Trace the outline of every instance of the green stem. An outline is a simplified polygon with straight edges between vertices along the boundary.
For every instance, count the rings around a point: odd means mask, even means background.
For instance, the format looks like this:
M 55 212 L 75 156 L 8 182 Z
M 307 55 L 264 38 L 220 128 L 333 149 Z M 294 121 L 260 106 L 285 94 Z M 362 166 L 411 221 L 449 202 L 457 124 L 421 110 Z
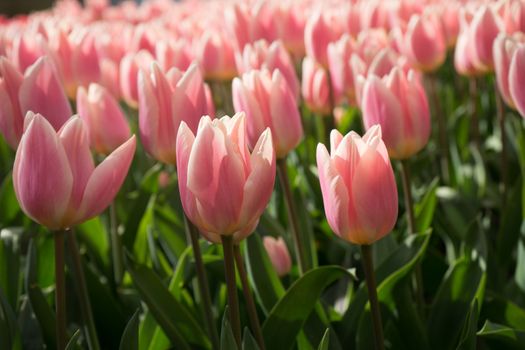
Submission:
M 67 340 L 66 337 L 66 310 L 65 279 L 64 244 L 65 230 L 57 230 L 54 234 L 55 258 L 55 297 L 56 319 L 56 327 L 57 349 L 61 350 L 65 349 Z
M 439 99 L 438 90 L 436 86 L 437 76 L 432 74 L 428 76 L 428 81 L 429 93 L 432 97 L 433 101 L 435 117 L 437 121 L 438 127 L 438 137 L 440 149 L 440 161 L 443 179 L 447 184 L 449 181 L 449 167 L 448 169 L 449 161 L 449 149 L 447 137 L 447 129 L 446 116 L 441 107 L 441 104 Z
M 226 282 L 227 283 L 228 297 L 229 315 L 233 333 L 238 347 L 239 349 L 241 346 L 241 330 L 238 299 L 237 294 L 236 277 L 234 259 L 234 245 L 232 236 L 221 235 L 224 254 L 224 263 Z
M 118 231 L 118 222 L 115 203 L 113 201 L 109 207 L 110 219 L 110 230 L 111 248 L 113 267 L 114 276 L 115 284 L 117 287 L 121 284 L 123 277 L 123 257 L 121 240 Z
M 265 346 L 262 334 L 262 330 L 260 324 L 255 304 L 250 286 L 248 280 L 246 271 L 240 250 L 239 245 L 234 245 L 234 253 L 237 267 L 241 281 L 244 296 L 246 304 L 251 327 L 260 349 L 265 350 Z
M 480 149 L 480 140 L 479 121 L 477 107 L 477 82 L 475 77 L 471 77 L 469 80 L 470 107 L 471 118 L 471 122 L 472 140 L 478 149 Z
M 284 192 L 287 209 L 292 233 L 292 237 L 294 245 L 296 261 L 297 261 L 299 269 L 299 274 L 302 275 L 306 270 L 306 266 L 304 250 L 300 234 L 300 230 L 293 195 L 290 186 L 288 173 L 287 171 L 286 158 L 277 159 L 277 170 L 281 185 Z
M 195 265 L 200 296 L 203 303 L 204 312 L 208 330 L 212 343 L 213 349 L 219 349 L 219 339 L 214 319 L 210 293 L 209 290 L 209 286 L 200 248 L 199 239 L 199 233 L 197 228 L 190 222 L 186 216 L 184 216 L 185 220 L 188 239 L 192 246 L 195 261 Z
M 507 195 L 507 179 L 508 175 L 507 162 L 507 145 L 505 129 L 505 114 L 504 109 L 503 102 L 496 83 L 495 84 L 495 94 L 497 114 L 501 135 L 501 142 L 502 146 L 500 163 L 501 168 L 502 186 L 502 209 L 503 211 L 505 206 Z
M 381 315 L 378 301 L 374 271 L 371 248 L 370 245 L 361 245 L 362 261 L 364 269 L 369 298 L 374 330 L 375 338 L 374 336 L 376 350 L 384 350 L 384 345 L 383 330 L 382 326 Z
M 71 232 L 67 240 L 68 248 L 71 256 L 72 266 L 74 274 L 73 279 L 75 285 L 75 289 L 79 299 L 80 304 L 79 304 L 85 328 L 85 335 L 87 340 L 88 346 L 90 350 L 99 350 L 100 348 L 90 301 L 88 294 L 87 286 L 83 269 L 78 243 L 74 232 Z

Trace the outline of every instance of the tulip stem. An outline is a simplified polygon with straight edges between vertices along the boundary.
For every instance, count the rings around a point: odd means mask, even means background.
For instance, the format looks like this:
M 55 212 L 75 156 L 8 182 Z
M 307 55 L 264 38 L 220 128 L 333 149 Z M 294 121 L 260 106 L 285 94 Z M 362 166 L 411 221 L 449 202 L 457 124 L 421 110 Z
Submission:
M 90 301 L 87 290 L 87 286 L 81 260 L 80 252 L 77 240 L 74 232 L 71 232 L 67 240 L 68 248 L 71 256 L 72 266 L 74 273 L 73 279 L 80 304 L 79 303 L 80 309 L 84 323 L 85 331 L 85 336 L 90 350 L 99 350 L 100 346 L 98 340 L 95 324 Z
M 372 255 L 371 246 L 369 245 L 361 245 L 362 261 L 364 269 L 366 282 L 369 298 L 375 336 L 374 338 L 376 350 L 383 350 L 384 346 L 383 331 L 380 311 L 377 294 Z
M 507 192 L 507 178 L 508 174 L 507 167 L 507 151 L 505 127 L 505 115 L 503 103 L 501 96 L 495 81 L 495 94 L 497 114 L 498 119 L 500 128 L 501 136 L 500 134 L 502 147 L 501 152 L 501 166 L 502 194 L 502 209 L 503 211 L 506 202 Z
M 288 213 L 288 217 L 291 225 L 292 235 L 295 251 L 296 260 L 298 264 L 299 274 L 301 275 L 305 272 L 306 266 L 305 257 L 300 235 L 300 231 L 294 199 L 290 186 L 288 173 L 287 171 L 286 158 L 277 159 L 277 170 L 282 188 L 283 188 Z
M 437 79 L 437 75 L 429 75 L 428 83 L 429 92 L 432 97 L 434 107 L 433 111 L 437 120 L 438 128 L 438 135 L 440 150 L 440 161 L 443 179 L 447 184 L 449 180 L 449 149 L 447 137 L 447 126 L 445 114 L 444 114 L 440 103 L 437 86 L 436 87 Z
M 477 110 L 477 82 L 475 77 L 471 77 L 469 80 L 470 105 L 471 120 L 471 124 L 472 140 L 478 149 L 480 149 L 480 139 L 479 124 L 479 120 Z
M 65 279 L 64 244 L 65 230 L 56 230 L 54 234 L 55 262 L 55 297 L 56 319 L 56 328 L 57 346 L 58 350 L 63 350 L 66 346 L 66 310 Z
M 213 349 L 219 349 L 219 340 L 214 318 L 208 281 L 202 257 L 199 241 L 199 234 L 198 230 L 188 219 L 184 214 L 184 216 L 188 239 L 192 245 L 193 253 L 195 261 L 195 265 L 200 296 L 203 303 L 205 318 Z
M 123 257 L 121 241 L 119 236 L 118 229 L 118 222 L 115 202 L 112 202 L 109 207 L 110 219 L 110 230 L 111 248 L 113 264 L 113 268 L 115 284 L 117 287 L 121 284 L 123 276 Z
M 251 327 L 260 349 L 265 350 L 265 346 L 262 334 L 262 332 L 255 304 L 250 286 L 248 280 L 246 271 L 242 257 L 239 245 L 234 245 L 234 253 L 237 267 L 241 281 L 244 296 L 246 304 Z
M 232 329 L 238 348 L 241 348 L 241 330 L 238 299 L 237 294 L 236 277 L 234 259 L 234 250 L 233 237 L 229 236 L 221 235 L 222 242 L 223 246 L 225 275 L 227 284 L 228 296 L 229 316 Z

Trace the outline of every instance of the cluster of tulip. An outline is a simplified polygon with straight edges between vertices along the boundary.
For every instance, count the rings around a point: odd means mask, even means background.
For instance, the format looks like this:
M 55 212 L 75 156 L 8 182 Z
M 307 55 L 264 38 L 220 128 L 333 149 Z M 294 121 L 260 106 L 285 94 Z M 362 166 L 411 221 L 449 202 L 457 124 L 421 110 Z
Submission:
M 73 254 L 80 258 L 72 228 L 103 213 L 109 206 L 112 212 L 111 247 L 116 285 L 123 283 L 125 257 L 113 202 L 125 181 L 134 158 L 142 150 L 175 173 L 198 278 L 199 299 L 204 304 L 207 331 L 213 348 L 218 347 L 210 293 L 198 236 L 222 245 L 231 329 L 235 345 L 242 345 L 236 277 L 237 268 L 245 297 L 252 331 L 261 350 L 266 346 L 239 246 L 255 230 L 272 197 L 277 173 L 291 231 L 285 240 L 292 243 L 299 276 L 306 275 L 311 267 L 289 174 L 289 158 L 305 138 L 307 116 L 317 119 L 317 171 L 327 223 L 336 235 L 360 247 L 373 320 L 376 349 L 384 348 L 383 333 L 370 246 L 392 231 L 398 219 L 398 191 L 391 159 L 400 161 L 408 232 L 418 235 L 407 161 L 425 148 L 431 137 L 431 113 L 426 90 L 433 99 L 442 182 L 449 181 L 451 163 L 446 119 L 439 102 L 436 71 L 445 63 L 448 49 L 455 48 L 453 63 L 459 74 L 469 77 L 474 101 L 476 97 L 476 78 L 495 71 L 499 96 L 510 107 L 525 115 L 525 3 L 519 0 L 485 1 L 326 1 L 225 1 L 189 2 L 149 1 L 139 6 L 129 1 L 113 7 L 103 0 L 85 1 L 85 8 L 75 1 L 61 0 L 51 10 L 1 21 L 0 35 L 0 133 L 16 154 L 12 168 L 12 182 L 20 207 L 29 218 L 55 232 L 56 342 L 59 349 L 66 347 L 67 329 L 65 306 L 64 239 L 74 241 Z M 294 266 L 284 239 L 264 236 L 264 246 L 278 276 L 286 276 Z M 340 133 L 347 110 L 357 110 L 362 114 L 363 137 L 354 132 Z M 78 292 L 86 306 L 86 339 L 91 349 L 99 348 L 86 290 Z M 421 267 L 415 265 L 413 293 L 418 302 L 424 304 Z M 506 167 L 504 113 L 499 114 L 501 125 L 502 167 Z M 86 289 L 80 263 L 73 273 Z M 476 117 L 477 101 L 473 102 L 472 118 Z M 473 137 L 479 142 L 477 124 Z

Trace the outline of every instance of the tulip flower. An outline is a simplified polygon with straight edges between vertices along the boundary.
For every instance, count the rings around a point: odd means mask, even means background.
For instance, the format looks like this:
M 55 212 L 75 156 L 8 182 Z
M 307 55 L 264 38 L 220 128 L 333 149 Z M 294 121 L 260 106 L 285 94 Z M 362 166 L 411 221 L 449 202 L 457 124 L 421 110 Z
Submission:
M 4 58 L 0 58 L 0 98 L 2 102 L 0 106 L 0 131 L 4 136 L 9 145 L 14 149 L 16 149 L 22 135 L 25 115 L 29 110 L 44 115 L 56 130 L 60 128 L 72 113 L 71 107 L 52 63 L 45 57 L 39 58 L 33 65 L 28 68 L 23 76 Z
M 303 132 L 300 115 L 298 110 L 297 103 L 292 91 L 279 70 L 275 70 L 272 75 L 268 70 L 252 70 L 242 76 L 242 79 L 235 78 L 232 85 L 233 101 L 236 112 L 244 111 L 246 115 L 247 132 L 250 148 L 254 147 L 263 131 L 268 127 L 272 131 L 274 147 L 278 158 L 283 158 L 298 145 L 303 136 Z
M 27 125 L 16 153 L 13 171 L 13 183 L 16 196 L 23 211 L 35 221 L 53 230 L 70 228 L 100 214 L 113 200 L 125 179 L 135 151 L 135 137 L 133 136 L 107 157 L 102 163 L 95 167 L 90 151 L 87 131 L 80 117 L 73 117 L 56 133 L 51 124 L 41 115 L 28 112 L 25 120 Z
M 106 155 L 110 153 L 127 140 L 130 136 L 130 129 L 123 112 L 120 108 L 117 100 L 102 86 L 92 82 L 87 90 L 81 86 L 77 92 L 77 112 L 84 121 L 88 131 L 91 147 L 98 153 Z
M 232 237 L 235 242 L 239 242 L 253 231 L 271 196 L 274 184 L 276 167 L 271 131 L 267 129 L 262 133 L 251 154 L 246 143 L 245 117 L 243 113 L 237 113 L 231 118 L 227 116 L 212 121 L 207 115 L 201 119 L 196 135 L 191 130 L 185 122 L 181 123 L 177 137 L 177 171 L 179 178 L 179 187 L 181 199 L 185 213 L 192 223 L 196 225 L 207 239 L 217 243 L 221 241 L 221 235 Z
M 477 11 L 471 23 L 472 31 L 473 49 L 473 63 L 477 70 L 481 72 L 488 72 L 494 69 L 494 65 L 492 51 L 494 41 L 502 28 L 501 21 L 490 7 L 484 6 Z
M 353 103 L 355 100 L 354 79 L 352 67 L 350 63 L 351 57 L 355 50 L 355 43 L 349 35 L 345 34 L 339 40 L 328 45 L 328 60 L 329 72 L 333 89 L 334 99 L 337 105 L 338 104 L 345 99 Z
M 146 151 L 156 159 L 164 163 L 175 164 L 176 160 L 176 152 L 175 148 L 177 131 L 181 121 L 185 121 L 190 130 L 196 131 L 200 118 L 205 115 L 214 113 L 214 108 L 212 104 L 201 74 L 197 65 L 193 64 L 184 74 L 174 67 L 166 74 L 162 73 L 158 65 L 153 63 L 149 72 L 140 71 L 138 81 L 139 113 L 139 125 L 142 142 Z
M 307 20 L 304 35 L 305 47 L 307 56 L 314 58 L 319 63 L 324 67 L 328 67 L 328 54 L 327 50 L 329 43 L 337 40 L 341 34 L 344 26 L 339 22 L 334 13 L 324 13 L 319 9 Z
M 421 150 L 427 144 L 430 134 L 430 116 L 429 107 L 426 95 L 420 81 L 415 76 L 412 70 L 406 75 L 400 68 L 395 67 L 388 76 L 381 79 L 373 75 L 369 76 L 364 86 L 361 106 L 363 115 L 364 124 L 367 129 L 376 124 L 380 124 L 382 129 L 384 141 L 391 157 L 398 159 L 406 159 Z
M 305 53 L 304 38 L 304 31 L 306 20 L 300 3 L 295 2 L 293 0 L 281 1 L 272 3 L 274 7 L 273 11 L 274 23 L 276 27 L 277 36 L 283 43 L 294 59 L 297 60 L 303 57 Z
M 319 144 L 317 148 L 317 165 L 327 220 L 333 231 L 342 238 L 355 244 L 369 245 L 382 238 L 391 231 L 397 219 L 398 201 L 396 182 L 385 145 L 381 138 L 381 129 L 380 125 L 373 125 L 362 138 L 356 132 L 351 132 L 343 137 L 337 130 L 333 130 L 330 136 L 331 149 L 329 154 L 324 144 Z
M 327 115 L 331 113 L 330 89 L 327 71 L 318 63 L 313 59 L 308 56 L 304 58 L 302 68 L 302 85 L 301 89 L 303 98 L 306 104 L 312 111 L 323 115 Z
M 291 269 L 291 259 L 290 254 L 286 245 L 282 237 L 276 238 L 269 236 L 264 236 L 263 243 L 267 252 L 271 262 L 276 271 L 278 276 L 282 277 L 289 273 Z
M 196 53 L 196 57 L 200 64 L 202 70 L 206 79 L 222 81 L 233 79 L 236 75 L 235 59 L 234 56 L 233 46 L 229 38 L 227 38 L 225 33 L 219 32 L 206 31 L 197 44 Z
M 511 98 L 514 103 L 516 108 L 521 115 L 521 116 L 525 118 L 525 92 L 524 88 L 525 84 L 525 46 L 519 46 L 515 51 L 512 57 L 510 65 L 508 81 L 509 81 L 509 89 Z
M 120 90 L 122 97 L 126 102 L 129 105 L 136 108 L 138 104 L 138 85 L 137 81 L 140 70 L 146 70 L 154 60 L 153 56 L 147 51 L 143 50 L 136 53 L 129 53 L 120 61 L 120 71 L 119 75 L 120 79 Z
M 494 43 L 493 50 L 495 73 L 499 91 L 505 103 L 511 107 L 514 107 L 514 103 L 510 94 L 509 85 L 509 74 L 511 61 L 514 53 L 523 40 L 518 37 L 520 36 L 509 36 L 503 33 L 500 33 Z

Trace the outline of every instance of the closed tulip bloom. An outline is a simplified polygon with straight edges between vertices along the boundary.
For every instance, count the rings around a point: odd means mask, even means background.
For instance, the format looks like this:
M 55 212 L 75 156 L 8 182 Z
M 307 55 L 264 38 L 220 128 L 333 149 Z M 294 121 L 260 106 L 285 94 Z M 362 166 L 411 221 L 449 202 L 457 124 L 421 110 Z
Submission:
M 11 148 L 16 149 L 23 131 L 23 119 L 20 105 L 18 95 L 23 79 L 23 77 L 13 65 L 4 57 L 0 57 L 0 131 Z
M 510 94 L 509 87 L 509 76 L 510 64 L 514 53 L 518 46 L 520 46 L 520 41 L 523 42 L 523 36 L 521 40 L 516 36 L 510 36 L 500 32 L 494 43 L 493 50 L 495 73 L 499 91 L 506 104 L 514 108 L 514 103 Z
M 216 80 L 221 81 L 233 79 L 236 75 L 235 57 L 234 56 L 233 46 L 230 40 L 225 33 L 219 32 L 206 31 L 198 42 L 197 44 L 196 55 L 206 79 Z
M 406 159 L 420 151 L 427 144 L 430 134 L 430 113 L 427 98 L 421 83 L 411 70 L 407 75 L 400 68 L 395 67 L 388 76 L 382 78 L 372 75 L 368 77 L 364 87 L 361 107 L 365 126 L 367 129 L 377 124 L 381 125 L 383 139 L 391 157 L 397 159 Z
M 16 154 L 13 172 L 13 182 L 16 195 L 22 209 L 33 220 L 53 230 L 69 228 L 98 215 L 113 201 L 127 174 L 135 149 L 135 138 L 132 137 L 107 157 L 102 163 L 95 167 L 90 151 L 87 133 L 82 121 L 79 117 L 72 117 L 57 133 L 45 118 L 30 111 L 26 117 L 27 126 Z
M 494 41 L 502 28 L 501 22 L 490 6 L 484 6 L 476 12 L 471 23 L 472 31 L 471 36 L 473 50 L 472 54 L 473 64 L 477 71 L 481 73 L 484 73 L 492 71 L 494 67 L 493 55 L 492 53 Z
M 355 244 L 369 245 L 382 238 L 391 231 L 397 219 L 398 199 L 396 183 L 386 148 L 381 138 L 381 126 L 375 125 L 369 129 L 362 138 L 353 131 L 343 137 L 336 129 L 331 132 L 331 149 L 329 154 L 324 144 L 319 144 L 317 148 L 317 164 L 325 211 L 328 222 L 333 231 L 342 238 Z
M 147 70 L 152 62 L 154 61 L 154 57 L 147 51 L 143 50 L 136 53 L 129 53 L 121 60 L 119 76 L 120 80 L 120 90 L 121 96 L 126 102 L 129 105 L 136 108 L 138 105 L 138 89 L 137 84 L 139 72 L 141 70 Z
M 415 16 L 411 18 L 405 35 L 404 52 L 413 66 L 425 72 L 433 71 L 444 63 L 446 55 L 446 44 L 442 26 L 437 17 L 431 15 Z
M 525 50 L 525 46 L 521 46 L 516 49 L 514 53 L 510 64 L 509 77 L 509 87 L 510 95 L 515 106 L 521 116 L 525 118 Z
M 271 196 L 275 179 L 275 153 L 273 148 L 271 131 L 268 129 L 262 133 L 252 152 L 248 150 L 245 133 L 245 118 L 243 113 L 238 113 L 231 118 L 227 116 L 213 120 L 206 116 L 201 119 L 195 136 L 185 122 L 182 122 L 177 135 L 177 171 L 179 178 L 179 187 L 181 199 L 185 213 L 207 239 L 216 243 L 221 242 L 221 235 L 233 236 L 233 241 L 238 242 L 253 231 Z
M 336 41 L 341 34 L 343 29 L 342 23 L 339 23 L 334 13 L 328 13 L 324 12 L 319 8 L 308 20 L 306 23 L 304 34 L 305 47 L 307 56 L 312 57 L 324 67 L 328 67 L 328 54 L 327 49 L 330 42 Z
M 192 131 L 196 131 L 200 118 L 204 115 L 213 114 L 213 105 L 210 105 L 209 92 L 206 91 L 202 76 L 196 64 L 192 65 L 184 74 L 174 67 L 165 75 L 157 64 L 153 63 L 149 71 L 140 71 L 138 81 L 139 115 L 139 124 L 141 139 L 147 152 L 156 159 L 164 163 L 175 164 L 176 160 L 176 153 L 175 148 L 177 131 L 181 122 L 184 121 Z
M 253 70 L 243 75 L 241 79 L 235 78 L 232 85 L 233 103 L 236 112 L 244 111 L 246 115 L 247 132 L 249 145 L 253 148 L 266 128 L 271 128 L 275 150 L 278 158 L 284 157 L 299 144 L 303 136 L 303 130 L 296 100 L 289 86 L 278 69 L 272 73 L 267 70 Z
M 350 61 L 352 55 L 355 51 L 355 43 L 349 35 L 345 34 L 339 40 L 328 45 L 328 59 L 329 71 L 333 88 L 335 102 L 338 104 L 345 100 L 350 101 L 352 104 L 355 100 L 354 78 Z
M 86 87 L 93 82 L 101 82 L 101 72 L 100 61 L 95 44 L 95 34 L 86 28 L 72 33 L 71 45 L 72 51 L 72 64 L 73 74 L 78 85 Z
M 330 89 L 327 71 L 318 63 L 312 58 L 308 56 L 304 58 L 302 66 L 302 84 L 301 88 L 302 96 L 306 104 L 312 111 L 323 115 L 327 115 L 331 112 Z
M 271 262 L 279 277 L 283 277 L 289 273 L 291 269 L 291 259 L 290 254 L 286 245 L 282 237 L 276 238 L 269 236 L 265 236 L 263 239 L 263 243 Z
M 90 146 L 98 153 L 106 155 L 110 153 L 127 140 L 130 136 L 130 129 L 126 119 L 116 99 L 102 86 L 92 82 L 87 90 L 81 86 L 77 92 L 77 112 L 83 120 L 87 128 L 90 141 Z

